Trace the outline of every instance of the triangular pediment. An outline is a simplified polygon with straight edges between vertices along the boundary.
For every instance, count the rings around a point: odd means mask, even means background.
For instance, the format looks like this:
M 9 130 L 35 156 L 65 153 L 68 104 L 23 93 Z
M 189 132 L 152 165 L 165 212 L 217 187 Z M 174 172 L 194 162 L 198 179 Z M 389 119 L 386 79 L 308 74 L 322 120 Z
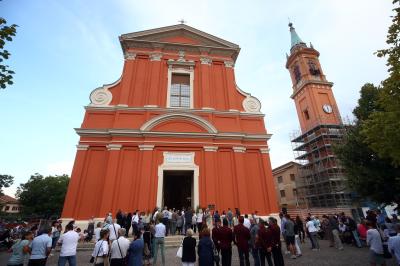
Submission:
M 189 26 L 182 24 L 170 26 L 126 34 L 121 35 L 121 40 L 131 40 L 144 41 L 159 42 L 172 43 L 193 45 L 202 46 L 207 46 L 224 48 L 239 49 L 239 46 L 235 44 L 212 35 L 201 31 Z

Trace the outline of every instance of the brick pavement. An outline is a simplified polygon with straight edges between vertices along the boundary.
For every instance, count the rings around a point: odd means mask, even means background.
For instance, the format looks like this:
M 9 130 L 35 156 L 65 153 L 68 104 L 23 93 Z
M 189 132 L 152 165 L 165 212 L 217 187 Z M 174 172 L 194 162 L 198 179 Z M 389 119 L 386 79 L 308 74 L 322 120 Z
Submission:
M 345 245 L 345 249 L 343 251 L 339 251 L 333 248 L 328 247 L 328 241 L 320 241 L 321 249 L 320 251 L 311 251 L 308 243 L 302 245 L 303 256 L 297 259 L 290 259 L 288 255 L 285 255 L 285 265 L 307 266 L 311 265 L 314 266 L 343 266 L 347 265 L 358 266 L 362 266 L 369 265 L 368 260 L 368 248 L 362 248 L 361 249 L 354 247 Z M 181 265 L 179 259 L 175 257 L 177 248 L 168 248 L 166 251 L 166 256 L 167 266 Z M 78 256 L 77 258 L 78 266 L 87 266 L 91 265 L 89 262 L 91 251 L 78 251 Z M 9 254 L 1 251 L 0 256 L 0 265 L 6 265 Z M 49 258 L 47 265 L 57 265 L 58 253 L 55 255 Z M 233 250 L 233 266 L 239 265 L 238 255 L 235 247 Z M 395 259 L 386 260 L 388 266 L 396 266 Z M 251 259 L 251 265 L 253 265 L 253 261 Z M 159 261 L 157 265 L 161 265 Z

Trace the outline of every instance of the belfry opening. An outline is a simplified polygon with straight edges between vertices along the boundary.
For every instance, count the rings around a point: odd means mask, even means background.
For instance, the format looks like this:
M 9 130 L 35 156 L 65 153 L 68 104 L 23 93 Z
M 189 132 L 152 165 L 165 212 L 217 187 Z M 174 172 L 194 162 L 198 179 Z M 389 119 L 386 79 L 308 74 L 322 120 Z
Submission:
M 164 177 L 163 190 L 163 206 L 167 206 L 170 210 L 171 208 L 180 209 L 190 207 L 194 208 L 197 206 L 193 206 L 193 196 L 194 182 L 193 184 L 194 171 L 182 170 L 166 170 L 162 172 Z

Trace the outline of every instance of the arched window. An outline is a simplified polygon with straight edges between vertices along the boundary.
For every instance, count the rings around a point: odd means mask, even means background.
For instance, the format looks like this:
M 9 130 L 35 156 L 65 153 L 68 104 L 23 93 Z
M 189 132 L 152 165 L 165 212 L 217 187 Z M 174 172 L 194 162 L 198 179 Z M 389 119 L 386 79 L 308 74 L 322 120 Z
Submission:
M 301 80 L 301 74 L 300 69 L 298 65 L 295 65 L 293 69 L 293 73 L 295 78 L 296 84 Z
M 310 74 L 315 76 L 320 75 L 320 71 L 316 65 L 314 61 L 310 60 L 308 61 L 309 69 Z

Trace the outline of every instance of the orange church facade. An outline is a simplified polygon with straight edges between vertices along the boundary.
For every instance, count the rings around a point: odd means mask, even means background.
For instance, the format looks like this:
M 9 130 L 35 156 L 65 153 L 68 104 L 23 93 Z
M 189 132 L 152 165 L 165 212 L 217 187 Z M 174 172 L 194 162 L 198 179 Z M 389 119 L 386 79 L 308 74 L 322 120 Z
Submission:
M 194 208 L 213 206 L 220 211 L 238 207 L 244 213 L 251 213 L 257 210 L 262 216 L 278 212 L 277 200 L 272 177 L 269 149 L 267 142 L 271 135 L 266 130 L 259 100 L 240 89 L 235 82 L 234 65 L 240 49 L 237 45 L 183 24 L 121 35 L 120 40 L 125 59 L 121 78 L 114 83 L 95 89 L 90 95 L 91 103 L 85 107 L 86 111 L 82 126 L 75 130 L 80 137 L 75 161 L 62 215 L 64 219 L 85 220 L 92 216 L 100 218 L 110 211 L 115 214 L 118 209 L 131 212 L 137 209 L 144 211 L 163 206 L 179 208 L 190 206 Z

